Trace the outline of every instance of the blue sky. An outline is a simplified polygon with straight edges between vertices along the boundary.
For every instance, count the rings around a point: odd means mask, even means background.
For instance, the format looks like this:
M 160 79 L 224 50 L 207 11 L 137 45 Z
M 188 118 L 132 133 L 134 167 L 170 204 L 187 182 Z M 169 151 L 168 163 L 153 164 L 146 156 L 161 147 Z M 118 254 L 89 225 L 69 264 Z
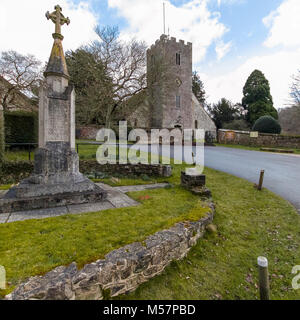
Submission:
M 225 34 L 223 38 L 225 42 L 233 41 L 232 53 L 226 57 L 226 61 L 230 61 L 230 65 L 236 64 L 236 57 L 241 56 L 260 53 L 266 51 L 261 45 L 268 34 L 268 30 L 263 23 L 263 18 L 267 16 L 270 12 L 278 7 L 282 2 L 282 0 L 240 0 L 226 1 L 219 4 L 217 0 L 208 1 L 208 8 L 213 12 L 217 12 L 221 15 L 219 21 L 225 25 L 229 30 Z M 109 6 L 108 1 L 90 0 L 91 9 L 98 15 L 98 22 L 100 26 L 111 25 L 117 25 L 122 30 L 129 26 L 126 19 L 118 14 L 118 10 Z M 212 44 L 208 49 L 206 57 L 201 66 L 206 71 L 211 71 L 212 68 L 207 66 L 207 64 L 216 60 L 216 53 Z M 189 2 L 189 0 L 171 0 L 170 3 L 179 7 Z M 163 2 L 169 2 L 161 0 L 161 11 Z M 161 32 L 163 29 L 163 25 L 161 20 Z M 166 9 L 166 15 L 168 15 L 168 6 Z M 78 4 L 82 0 L 77 0 Z
M 63 27 L 64 49 L 74 49 L 96 38 L 93 26 L 118 25 L 123 41 L 134 37 L 150 45 L 163 33 L 162 10 L 164 1 L 166 5 L 166 24 L 170 31 L 170 36 L 193 42 L 193 68 L 198 71 L 205 85 L 209 102 L 215 102 L 224 97 L 236 102 L 241 101 L 243 85 L 250 73 L 257 68 L 264 72 L 270 83 L 276 108 L 284 107 L 288 102 L 291 77 L 300 67 L 300 0 L 136 0 L 29 0 L 20 2 L 19 0 L 0 0 L 0 32 L 1 36 L 0 51 L 13 49 L 23 53 L 32 53 L 42 60 L 47 60 L 51 46 L 51 35 L 53 27 L 44 17 L 45 11 L 52 11 L 55 4 L 59 3 L 65 14 L 71 18 L 71 24 L 67 27 Z M 13 10 L 16 16 L 13 23 L 8 17 Z M 15 11 L 17 5 L 19 10 Z

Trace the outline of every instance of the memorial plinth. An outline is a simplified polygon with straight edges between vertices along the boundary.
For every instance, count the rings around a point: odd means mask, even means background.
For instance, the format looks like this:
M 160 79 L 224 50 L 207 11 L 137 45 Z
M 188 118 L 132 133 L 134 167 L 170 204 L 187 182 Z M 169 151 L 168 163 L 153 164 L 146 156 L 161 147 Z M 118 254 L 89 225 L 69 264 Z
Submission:
M 24 180 L 18 185 L 10 189 L 3 199 L 0 202 L 0 213 L 54 207 L 69 204 L 77 204 L 91 202 L 98 202 L 105 199 L 107 193 L 79 172 L 79 157 L 75 150 L 75 94 L 73 86 L 69 84 L 69 76 L 63 50 L 62 43 L 63 37 L 60 32 L 60 26 L 66 23 L 69 24 L 70 20 L 62 15 L 60 6 L 56 6 L 54 12 L 50 14 L 46 14 L 47 19 L 51 19 L 55 24 L 54 42 L 49 61 L 44 75 L 45 81 L 40 90 L 39 99 L 39 147 L 35 154 L 34 171 L 30 177 Z
M 183 170 L 181 173 L 181 185 L 185 188 L 189 190 L 193 193 L 202 197 L 207 198 L 211 197 L 211 193 L 209 189 L 205 187 L 206 183 L 206 175 L 202 174 L 198 172 L 197 168 L 189 168 L 184 172 Z

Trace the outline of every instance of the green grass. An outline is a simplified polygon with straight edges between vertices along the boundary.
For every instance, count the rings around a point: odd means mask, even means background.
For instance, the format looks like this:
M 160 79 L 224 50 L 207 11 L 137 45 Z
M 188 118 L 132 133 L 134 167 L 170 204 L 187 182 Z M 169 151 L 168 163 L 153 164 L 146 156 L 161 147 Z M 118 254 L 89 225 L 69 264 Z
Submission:
M 232 148 L 248 150 L 264 152 L 269 152 L 267 151 L 260 150 L 261 147 L 256 147 L 240 145 L 224 144 L 216 143 L 215 142 L 216 146 Z M 300 149 L 296 149 L 283 147 L 279 147 L 275 149 L 288 150 L 293 150 L 294 152 L 294 154 L 300 154 Z
M 269 259 L 271 299 L 300 299 L 300 290 L 296 291 L 291 288 L 292 275 L 291 270 L 296 265 L 300 265 L 300 218 L 295 209 L 286 201 L 266 189 L 260 192 L 254 188 L 252 184 L 242 179 L 210 169 L 206 169 L 207 183 L 212 192 L 216 206 L 216 215 L 214 221 L 218 228 L 218 234 L 206 234 L 190 252 L 186 258 L 167 267 L 163 274 L 142 285 L 132 294 L 120 297 L 122 299 L 258 299 L 256 259 L 262 254 Z M 31 275 L 42 274 L 59 265 L 66 265 L 75 260 L 80 266 L 103 257 L 105 253 L 135 241 L 141 241 L 158 230 L 169 227 L 178 221 L 196 219 L 206 211 L 193 195 L 179 187 L 180 173 L 185 165 L 174 165 L 172 178 L 162 178 L 175 186 L 174 188 L 137 192 L 129 195 L 142 203 L 141 207 L 117 209 L 82 215 L 70 215 L 42 220 L 32 220 L 4 225 L 0 225 L 0 239 L 6 239 L 0 243 L 0 265 L 4 265 L 7 270 L 8 280 L 11 284 L 10 290 L 20 281 Z M 139 197 L 149 195 L 151 199 L 141 201 Z M 194 206 L 199 209 L 194 217 Z M 144 180 L 135 179 L 134 183 Z
M 79 154 L 79 158 L 83 160 L 92 159 L 96 159 L 96 154 L 97 150 L 99 147 L 99 145 L 79 145 L 78 154 Z M 26 160 L 30 159 L 29 158 L 29 152 L 25 150 L 17 150 L 13 151 L 6 151 L 5 153 L 5 157 L 7 161 Z M 83 143 L 96 142 L 95 140 L 76 140 L 76 143 Z M 35 159 L 34 158 L 34 151 L 32 151 L 31 154 L 31 160 Z M 128 142 L 128 146 L 134 143 Z M 77 147 L 76 145 L 76 149 L 77 151 Z
M 269 260 L 271 295 L 271 299 L 300 299 L 300 291 L 293 290 L 291 286 L 292 277 L 296 276 L 291 274 L 292 267 L 300 264 L 300 218 L 295 209 L 287 202 L 265 189 L 261 192 L 254 189 L 252 184 L 230 175 L 206 168 L 207 183 L 212 192 L 216 206 L 216 215 L 214 221 L 218 228 L 218 235 L 206 234 L 190 252 L 184 260 L 172 263 L 163 274 L 142 285 L 132 294 L 120 298 L 123 299 L 184 299 L 258 299 L 258 276 L 256 266 L 257 257 L 261 255 L 266 256 Z
M 5 160 L 10 161 L 25 161 L 29 160 L 29 155 L 28 151 L 20 150 L 16 151 L 6 151 L 5 154 Z M 34 157 L 34 152 L 32 152 L 31 154 L 31 158 L 33 161 Z
M 136 241 L 142 241 L 148 236 L 160 230 L 170 227 L 179 221 L 192 221 L 200 219 L 210 210 L 206 204 L 200 201 L 198 197 L 193 195 L 178 185 L 180 179 L 177 179 L 177 185 L 172 188 L 130 193 L 130 196 L 143 204 L 137 207 L 114 209 L 92 213 L 76 215 L 68 215 L 40 220 L 30 220 L 0 225 L 0 239 L 6 239 L 0 242 L 0 264 L 6 268 L 7 280 L 10 284 L 10 288 L 1 294 L 6 294 L 21 281 L 30 276 L 43 274 L 60 265 L 67 265 L 74 261 L 78 263 L 80 268 L 87 263 L 103 258 L 106 253 Z
M 79 155 L 80 159 L 96 159 L 96 152 L 99 146 L 97 145 L 79 145 Z M 28 151 L 24 150 L 17 150 L 13 151 L 6 151 L 5 153 L 5 157 L 7 161 L 25 160 L 29 160 L 29 155 Z M 34 151 L 32 151 L 31 154 L 31 159 L 34 160 Z M 88 141 L 79 141 L 82 142 L 90 142 Z
M 8 185 L 0 185 L 0 190 L 8 190 L 13 186 L 10 184 L 6 184 Z

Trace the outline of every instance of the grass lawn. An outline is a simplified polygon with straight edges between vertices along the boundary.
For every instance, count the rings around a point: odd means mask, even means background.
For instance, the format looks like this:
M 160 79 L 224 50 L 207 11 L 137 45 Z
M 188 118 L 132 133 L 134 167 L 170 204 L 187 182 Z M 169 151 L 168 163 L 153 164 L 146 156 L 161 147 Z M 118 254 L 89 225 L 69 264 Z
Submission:
M 218 146 L 232 148 L 242 149 L 255 151 L 266 152 L 270 152 L 268 151 L 263 151 L 259 149 L 262 147 L 256 147 L 240 145 L 225 144 L 215 143 L 216 146 Z M 295 149 L 291 148 L 281 147 L 275 148 L 274 146 L 275 149 L 288 150 L 293 150 L 294 152 L 294 154 L 300 154 L 300 149 Z M 280 153 L 283 154 L 285 153 Z
M 83 145 L 79 145 L 78 150 L 79 158 L 83 160 L 90 159 L 96 159 L 96 152 L 99 147 L 99 145 L 95 145 L 81 144 Z M 15 150 L 13 151 L 6 151 L 5 153 L 5 157 L 7 161 L 28 160 L 29 158 L 29 152 L 26 150 Z M 96 142 L 95 140 L 76 140 L 76 143 L 89 143 Z M 35 159 L 34 158 L 34 151 L 32 151 L 31 154 L 31 160 Z M 129 145 L 134 143 L 128 142 L 128 146 Z M 76 147 L 76 152 L 77 150 L 77 145 Z
M 142 285 L 132 294 L 120 297 L 123 299 L 219 299 L 255 299 L 259 297 L 257 286 L 258 282 L 257 265 L 256 261 L 258 256 L 263 255 L 267 257 L 269 261 L 271 299 L 300 299 L 300 291 L 292 290 L 291 283 L 293 276 L 290 272 L 294 266 L 300 264 L 300 218 L 295 209 L 288 203 L 266 189 L 260 192 L 253 188 L 252 184 L 238 178 L 206 168 L 207 184 L 212 191 L 216 207 L 216 215 L 214 221 L 218 228 L 218 235 L 208 234 L 191 250 L 186 259 L 171 264 L 163 274 Z
M 2 296 L 12 290 L 15 285 L 30 276 L 43 274 L 60 265 L 67 265 L 75 260 L 81 268 L 85 264 L 103 258 L 106 253 L 136 241 L 142 241 L 148 236 L 160 230 L 171 227 L 177 222 L 190 220 L 195 221 L 200 219 L 210 210 L 206 204 L 199 200 L 199 198 L 179 186 L 179 178 L 177 174 L 171 181 L 176 181 L 175 187 L 171 188 L 130 193 L 130 196 L 142 204 L 138 207 L 114 209 L 94 213 L 75 215 L 68 215 L 40 220 L 30 220 L 0 225 L 0 239 L 5 241 L 0 241 L 0 264 L 6 268 L 7 280 L 10 284 L 10 289 L 0 292 Z
M 80 159 L 95 159 L 96 157 L 96 152 L 99 146 L 97 145 L 79 145 L 79 155 Z M 26 150 L 15 150 L 13 151 L 6 151 L 5 153 L 5 157 L 7 161 L 28 160 L 29 158 L 29 152 Z M 77 140 L 76 143 L 78 142 L 78 143 L 82 142 L 83 143 L 94 142 L 96 141 L 84 140 Z M 31 160 L 35 159 L 34 158 L 34 151 L 32 151 L 31 154 Z
M 119 298 L 124 299 L 258 299 L 256 259 L 261 254 L 269 259 L 271 279 L 271 299 L 300 299 L 300 290 L 296 291 L 291 288 L 292 275 L 291 271 L 294 266 L 300 264 L 300 218 L 295 209 L 286 201 L 266 189 L 260 192 L 253 188 L 252 184 L 242 179 L 210 169 L 206 169 L 208 187 L 211 189 L 217 209 L 214 222 L 218 228 L 218 234 L 206 234 L 182 261 L 172 263 L 163 274 L 142 285 L 132 294 Z M 195 196 L 179 187 L 180 172 L 185 166 L 175 165 L 172 177 L 164 180 L 173 184 L 174 188 L 131 193 L 130 195 L 142 203 L 139 207 L 117 209 L 88 214 L 70 215 L 42 220 L 32 220 L 4 225 L 0 225 L 0 239 L 6 239 L 0 242 L 0 264 L 6 267 L 8 280 L 11 284 L 10 290 L 20 281 L 31 275 L 42 274 L 59 265 L 66 265 L 76 260 L 80 266 L 103 257 L 105 253 L 135 241 L 141 241 L 158 230 L 169 227 L 178 221 L 197 219 L 207 211 Z M 150 200 L 140 200 L 143 195 L 150 195 Z

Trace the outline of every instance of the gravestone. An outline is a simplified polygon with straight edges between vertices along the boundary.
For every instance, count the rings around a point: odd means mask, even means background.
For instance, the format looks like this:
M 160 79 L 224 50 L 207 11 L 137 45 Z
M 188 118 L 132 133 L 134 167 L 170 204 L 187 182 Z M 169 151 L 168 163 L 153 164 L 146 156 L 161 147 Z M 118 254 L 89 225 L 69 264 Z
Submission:
M 73 86 L 69 84 L 69 76 L 63 49 L 62 44 L 63 37 L 61 33 L 61 26 L 70 23 L 69 18 L 65 18 L 62 13 L 62 9 L 57 5 L 53 13 L 46 12 L 46 17 L 55 23 L 55 33 L 53 33 L 54 42 L 48 64 L 45 73 L 44 71 L 45 80 L 40 89 L 39 98 L 39 147 L 35 154 L 34 172 L 29 178 L 24 180 L 17 186 L 10 189 L 3 200 L 0 200 L 0 212 L 8 212 L 53 207 L 70 204 L 76 204 L 102 201 L 106 196 L 106 192 L 99 187 L 79 172 L 79 157 L 75 150 L 75 94 Z

